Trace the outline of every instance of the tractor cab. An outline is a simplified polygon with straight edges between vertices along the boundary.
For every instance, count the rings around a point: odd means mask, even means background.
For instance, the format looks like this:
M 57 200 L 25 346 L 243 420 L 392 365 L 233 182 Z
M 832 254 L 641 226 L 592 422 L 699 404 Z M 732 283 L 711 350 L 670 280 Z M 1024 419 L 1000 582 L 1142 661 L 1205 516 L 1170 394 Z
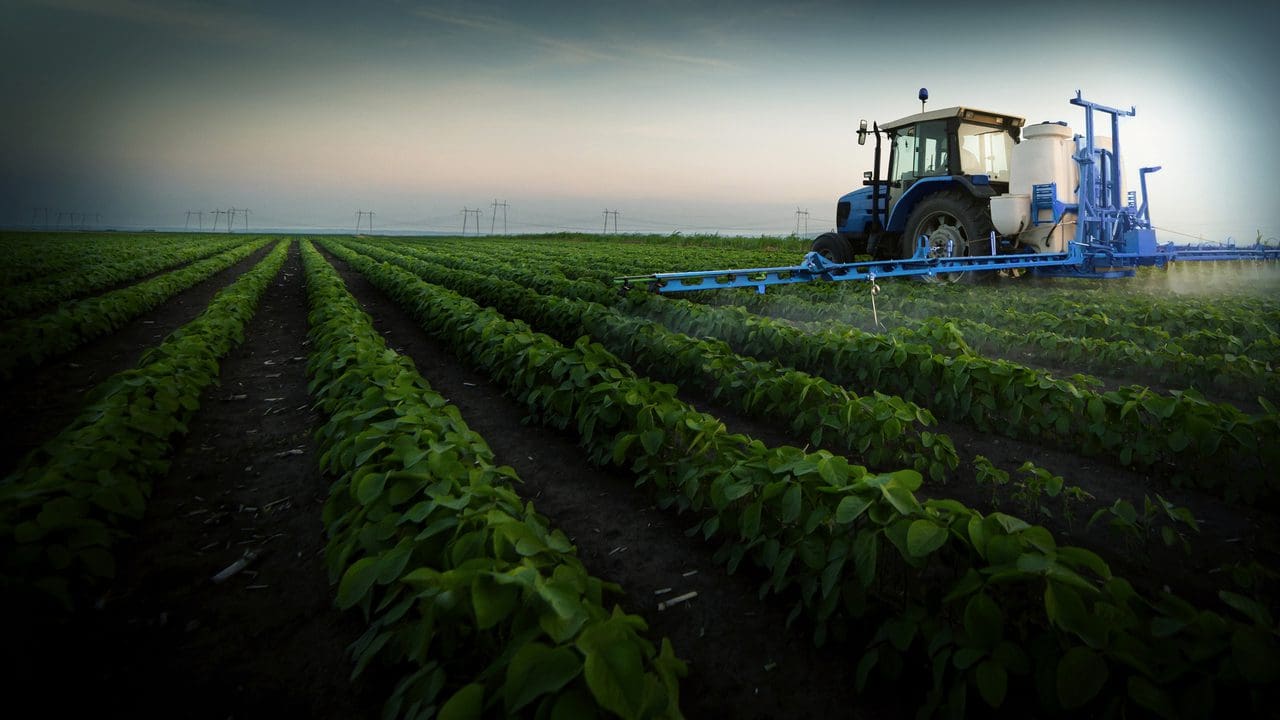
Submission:
M 859 144 L 864 143 L 867 133 L 875 136 L 875 158 L 872 171 L 864 173 L 863 187 L 840 198 L 837 204 L 837 231 L 816 238 L 813 249 L 833 261 L 849 262 L 856 253 L 881 258 L 909 258 L 920 236 L 928 236 L 936 247 L 930 252 L 948 256 L 983 254 L 975 245 L 982 243 L 989 247 L 990 215 L 987 205 L 990 197 L 1008 192 L 1012 149 L 1019 140 L 1024 118 L 959 106 L 917 113 L 867 130 L 865 121 L 859 131 Z M 888 148 L 887 175 L 881 163 L 882 145 Z
M 1025 119 L 962 107 L 952 107 L 912 115 L 880 126 L 890 140 L 888 184 L 891 207 L 901 194 L 922 178 L 965 177 L 972 183 L 976 177 L 980 184 L 993 185 L 996 192 L 1006 192 L 1008 184 L 1011 153 Z

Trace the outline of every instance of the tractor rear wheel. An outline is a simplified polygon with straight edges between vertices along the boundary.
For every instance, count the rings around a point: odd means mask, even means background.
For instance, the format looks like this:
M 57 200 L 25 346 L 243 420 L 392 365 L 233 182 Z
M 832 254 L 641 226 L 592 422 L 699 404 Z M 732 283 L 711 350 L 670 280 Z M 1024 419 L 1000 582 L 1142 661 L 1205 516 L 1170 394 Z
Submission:
M 810 249 L 832 262 L 839 263 L 848 263 L 853 261 L 853 251 L 850 242 L 842 234 L 831 232 L 816 237 Z
M 907 221 L 902 243 L 902 257 L 911 257 L 919 237 L 927 237 L 929 256 L 934 257 L 963 257 L 989 254 L 989 236 L 994 229 L 986 203 L 958 191 L 941 191 L 917 203 Z M 925 281 L 954 283 L 963 280 L 972 282 L 985 273 L 963 272 L 952 272 L 922 277 Z

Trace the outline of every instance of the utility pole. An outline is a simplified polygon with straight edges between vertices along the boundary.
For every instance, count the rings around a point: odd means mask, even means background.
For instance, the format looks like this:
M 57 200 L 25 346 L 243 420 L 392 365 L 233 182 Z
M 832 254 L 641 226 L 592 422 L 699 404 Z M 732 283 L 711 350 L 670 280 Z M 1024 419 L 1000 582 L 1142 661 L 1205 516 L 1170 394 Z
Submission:
M 606 209 L 602 213 L 604 217 L 604 233 L 608 232 L 609 219 L 612 215 L 614 226 L 614 233 L 618 232 L 617 218 L 618 218 L 619 211 Z
M 508 204 L 505 200 L 500 202 L 496 198 L 492 204 L 493 210 L 493 215 L 491 221 L 491 234 L 494 234 L 494 230 L 496 223 L 497 209 L 501 206 L 504 220 L 504 235 L 507 234 L 507 210 Z
M 795 235 L 798 237 L 802 237 L 800 233 L 801 225 L 801 218 L 803 215 L 804 231 L 806 236 L 808 233 L 808 226 L 809 210 L 802 210 L 797 207 L 796 214 L 796 228 Z

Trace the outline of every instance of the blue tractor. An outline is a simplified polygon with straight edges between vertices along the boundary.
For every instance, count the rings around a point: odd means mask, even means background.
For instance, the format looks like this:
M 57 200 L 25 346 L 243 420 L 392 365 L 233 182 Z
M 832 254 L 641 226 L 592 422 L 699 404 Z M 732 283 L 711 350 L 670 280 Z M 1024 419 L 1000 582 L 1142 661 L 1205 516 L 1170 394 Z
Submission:
M 874 127 L 875 155 L 873 170 L 864 173 L 864 187 L 842 196 L 836 206 L 836 231 L 816 237 L 811 249 L 834 263 L 851 263 L 858 254 L 880 259 L 909 258 L 916 254 L 919 238 L 927 238 L 927 254 L 931 257 L 959 257 L 991 254 L 990 236 L 993 231 L 990 198 L 1010 192 L 1011 159 L 1025 122 L 1024 118 L 965 107 L 954 107 L 923 112 L 927 91 L 921 88 L 922 112 Z M 923 277 L 953 281 L 973 274 L 955 272 Z M 881 176 L 882 140 L 888 145 L 888 176 Z M 868 131 L 864 120 L 858 132 L 858 144 L 865 144 Z
M 1124 191 L 1119 136 L 1119 118 L 1136 114 L 1134 109 L 1122 110 L 1084 100 L 1079 91 L 1069 103 L 1084 109 L 1084 133 L 1078 134 L 1061 121 L 1027 126 L 1024 118 L 965 107 L 923 111 L 928 92 L 921 88 L 922 112 L 868 129 L 864 120 L 857 134 L 861 145 L 871 133 L 875 139 L 874 169 L 864 174 L 864 186 L 838 199 L 835 231 L 818 236 L 799 266 L 663 273 L 617 278 L 623 288 L 642 283 L 655 292 L 666 293 L 749 286 L 762 292 L 770 285 L 823 281 L 870 280 L 880 277 L 917 277 L 934 283 L 1028 273 L 1062 277 L 1113 278 L 1132 277 L 1140 266 L 1163 267 L 1174 261 L 1280 260 L 1280 250 L 1257 243 L 1253 246 L 1183 247 L 1158 243 L 1150 220 L 1146 177 L 1160 167 L 1139 168 L 1140 191 Z M 1109 117 L 1109 136 L 1095 131 L 1095 112 Z M 888 144 L 887 175 L 882 175 L 883 144 Z

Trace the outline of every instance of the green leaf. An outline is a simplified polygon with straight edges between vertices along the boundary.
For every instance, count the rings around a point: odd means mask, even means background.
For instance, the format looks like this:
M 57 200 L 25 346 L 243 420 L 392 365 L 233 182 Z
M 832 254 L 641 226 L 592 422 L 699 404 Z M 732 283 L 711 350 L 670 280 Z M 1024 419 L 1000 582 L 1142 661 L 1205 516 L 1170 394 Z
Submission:
M 748 506 L 742 514 L 741 525 L 741 535 L 744 540 L 753 540 L 758 536 L 760 529 L 762 506 L 761 502 L 755 502 Z
M 376 580 L 381 569 L 378 557 L 365 557 L 358 560 L 349 567 L 343 575 L 339 585 L 337 600 L 338 606 L 342 609 L 349 609 L 362 601 L 366 596 Z
M 870 506 L 871 502 L 860 495 L 852 494 L 841 499 L 837 507 L 835 517 L 837 524 L 848 524 L 855 520 Z
M 618 616 L 581 632 L 576 645 L 585 654 L 584 676 L 590 691 L 601 707 L 625 718 L 638 717 L 643 706 L 645 686 L 645 674 L 641 653 L 634 640 Z
M 1219 598 L 1226 604 L 1242 613 L 1255 623 L 1264 627 L 1269 627 L 1273 624 L 1268 610 L 1264 605 L 1255 600 L 1233 592 L 1224 590 L 1219 592 Z
M 474 577 L 470 588 L 472 603 L 479 629 L 485 630 L 493 627 L 505 619 L 519 605 L 519 586 L 497 582 L 490 573 L 479 573 Z
M 438 720 L 474 720 L 482 717 L 484 694 L 484 685 L 477 683 L 472 683 L 462 687 L 441 707 L 437 715 Z
M 948 532 L 946 528 L 940 526 L 933 521 L 921 519 L 911 523 L 907 535 L 907 546 L 910 555 L 914 557 L 924 557 L 941 547 L 946 540 Z
M 1072 709 L 1084 706 L 1096 696 L 1106 683 L 1109 673 L 1107 663 L 1098 653 L 1086 647 L 1076 646 L 1067 651 L 1059 662 L 1057 670 L 1057 692 L 1059 700 L 1065 709 Z
M 363 505 L 369 505 L 380 496 L 384 489 L 387 477 L 387 473 L 377 472 L 371 472 L 365 475 L 360 480 L 357 487 L 357 500 Z
M 528 642 L 517 652 L 507 670 L 506 679 L 502 689 L 506 711 L 510 716 L 541 695 L 557 692 L 582 671 L 582 662 L 578 654 L 568 647 L 553 648 L 540 642 Z
M 992 648 L 1000 641 L 1003 635 L 1003 616 L 998 606 L 984 593 L 979 592 L 972 597 L 966 605 L 964 616 L 964 628 L 971 639 L 981 647 L 986 648 Z
M 789 488 L 784 495 L 781 504 L 781 522 L 789 524 L 794 522 L 799 516 L 801 510 L 802 494 L 802 489 L 799 483 L 795 483 Z
M 665 432 L 661 429 L 655 429 L 642 432 L 640 436 L 642 445 L 648 455 L 656 455 L 661 448 L 665 438 Z
M 889 484 L 881 487 L 882 494 L 888 502 L 902 515 L 912 515 L 922 511 L 920 504 L 908 489 L 899 485 Z
M 1006 670 L 999 662 L 989 659 L 979 664 L 975 671 L 975 679 L 981 696 L 992 708 L 1000 708 L 1006 696 L 1008 679 Z
M 855 565 L 855 572 L 860 584 L 864 588 L 869 588 L 874 580 L 876 572 L 878 541 L 879 532 L 868 529 L 864 529 L 858 533 L 853 545 L 853 557 Z

